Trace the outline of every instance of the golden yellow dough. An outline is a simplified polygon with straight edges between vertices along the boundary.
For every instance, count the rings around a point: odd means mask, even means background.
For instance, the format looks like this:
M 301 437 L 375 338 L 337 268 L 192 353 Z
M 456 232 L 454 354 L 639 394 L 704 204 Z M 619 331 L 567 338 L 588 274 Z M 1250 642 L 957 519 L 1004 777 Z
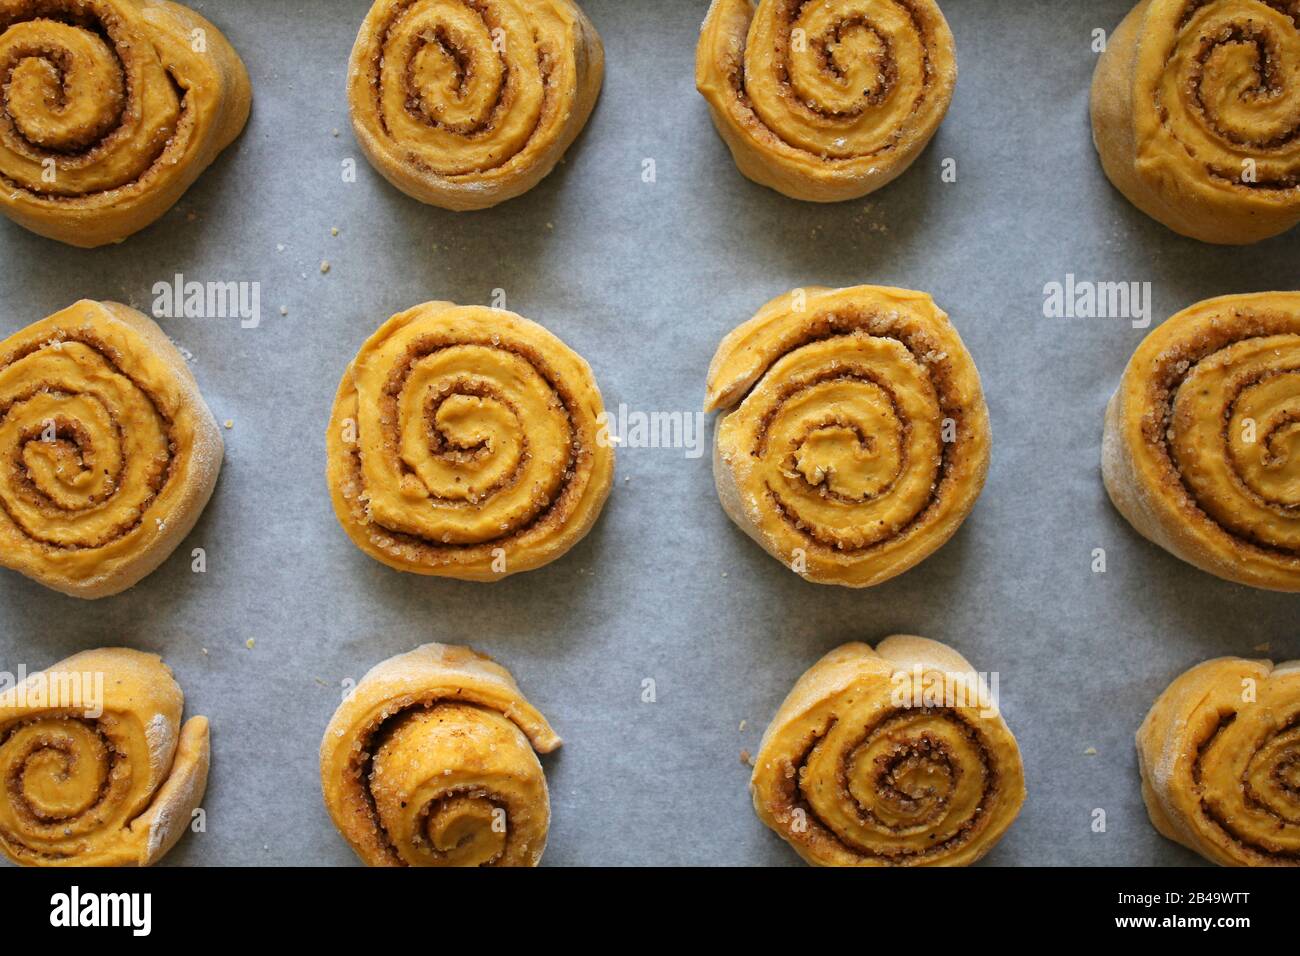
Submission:
M 1025 798 L 1022 762 L 1017 745 L 983 679 L 963 657 L 945 644 L 919 637 L 897 634 L 872 647 L 852 642 L 830 651 L 798 680 L 766 730 L 754 762 L 751 786 L 756 815 L 810 863 L 827 866 L 964 865 L 975 862 L 992 848 L 1015 819 Z
M 934 0 L 758 0 L 713 0 L 702 27 L 696 55 L 696 86 L 708 103 L 715 124 L 743 175 L 795 199 L 830 202 L 859 198 L 885 185 L 906 170 L 933 137 L 949 106 L 957 76 L 953 37 Z
M 250 110 L 251 85 L 239 56 L 215 26 L 187 7 L 160 0 L 0 0 L 0 73 L 5 80 L 0 106 L 0 210 L 22 226 L 42 235 L 80 247 L 93 247 L 120 241 L 159 219 L 243 128 Z
M 925 293 L 873 285 L 834 290 L 809 286 L 775 298 L 723 340 L 709 368 L 705 410 L 723 412 L 715 431 L 714 475 L 720 500 L 730 518 L 775 558 L 813 582 L 859 587 L 875 586 L 913 567 L 947 541 L 970 512 L 984 484 L 989 462 L 990 428 L 977 369 L 946 314 Z
M 324 803 L 340 832 L 367 866 L 537 866 L 545 848 L 549 824 L 549 801 L 545 776 L 536 754 L 554 752 L 562 743 L 543 716 L 526 701 L 507 669 L 465 647 L 430 643 L 382 662 L 370 670 L 337 710 L 327 728 L 319 752 Z
M 1108 178 L 1136 207 L 1178 233 L 1211 243 L 1246 244 L 1279 234 L 1300 222 L 1300 13 L 1263 0 L 1145 0 L 1133 8 L 1110 37 L 1094 73 L 1091 102 L 1094 141 Z
M 206 717 L 193 717 L 181 724 L 184 697 L 169 668 L 157 656 L 122 647 L 77 653 L 0 695 L 0 851 L 16 863 L 35 866 L 144 866 L 157 862 L 184 834 L 204 795 L 209 765 L 209 729 Z
M 1138 732 L 1137 744 L 1143 796 L 1153 825 L 1161 833 L 1218 864 L 1228 866 L 1300 866 L 1300 660 L 1281 664 L 1226 657 L 1203 662 L 1178 677 L 1156 700 Z
M 1229 581 L 1278 591 L 1300 591 L 1300 291 L 1225 296 L 1203 301 L 1177 314 L 1147 335 L 1131 359 L 1106 411 L 1102 463 L 1103 479 L 1114 505 L 1142 535 L 1191 564 Z
M 422 202 L 457 211 L 484 209 L 527 192 L 548 175 L 583 129 L 599 95 L 603 77 L 604 49 L 593 25 L 572 0 L 377 0 L 361 25 L 349 63 L 348 98 L 354 132 L 371 164 L 395 187 Z
M 353 542 L 373 558 L 401 571 L 485 581 L 540 567 L 564 554 L 591 530 L 611 489 L 614 457 L 599 390 L 587 363 L 542 326 L 503 310 L 430 301 L 391 317 L 363 346 L 342 379 L 329 425 L 327 476 L 336 515 Z
M 98 598 L 128 589 L 158 567 L 193 528 L 213 492 L 222 459 L 222 443 L 217 426 L 183 357 L 153 320 L 119 303 L 82 300 L 0 342 L 0 564 L 73 597 Z

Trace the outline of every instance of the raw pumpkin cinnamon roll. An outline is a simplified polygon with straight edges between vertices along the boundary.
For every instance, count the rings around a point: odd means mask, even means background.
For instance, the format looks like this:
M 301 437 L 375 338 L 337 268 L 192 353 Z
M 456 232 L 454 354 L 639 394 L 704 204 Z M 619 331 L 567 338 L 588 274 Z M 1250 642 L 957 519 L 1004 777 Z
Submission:
M 714 122 L 744 176 L 796 199 L 829 202 L 858 198 L 884 186 L 906 170 L 931 139 L 947 111 L 956 79 L 955 45 L 945 20 L 934 0 L 758 0 L 713 0 L 703 25 L 696 56 L 696 85 L 708 102 Z
M 202 16 L 179 4 L 149 0 L 0 0 L 0 211 L 33 232 L 77 246 L 92 247 L 119 241 L 159 219 L 243 128 L 250 110 L 251 88 L 243 63 L 223 35 Z
M 1279 591 L 1300 591 L 1300 292 L 1224 296 L 1200 302 L 1173 316 L 1149 334 L 1135 352 L 1106 411 L 1101 472 L 1114 505 L 1142 535 L 1191 564 L 1229 581 Z
M 354 131 L 371 164 L 394 186 L 422 202 L 457 211 L 484 209 L 527 192 L 548 175 L 583 129 L 599 95 L 603 77 L 604 51 L 594 26 L 570 0 L 376 0 L 360 29 L 349 64 L 348 98 Z
M 156 656 L 122 647 L 77 653 L 0 694 L 0 850 L 15 863 L 37 866 L 145 866 L 159 861 L 184 834 L 204 794 L 209 766 L 209 726 L 205 717 L 192 717 L 181 725 L 184 697 L 169 668 Z
M 992 848 L 1015 819 L 1026 795 L 1018 745 L 1000 714 L 996 698 L 985 681 L 958 652 L 936 641 L 899 634 L 882 641 L 875 650 L 863 643 L 848 643 L 828 653 L 799 679 L 766 730 L 755 759 L 751 788 L 757 816 L 810 863 L 830 866 L 965 865 L 977 860 Z
M 507 669 L 465 647 L 430 643 L 376 665 L 335 712 L 321 744 L 321 778 L 325 805 L 340 832 L 364 862 L 372 866 L 537 866 L 545 848 L 550 818 L 546 778 L 536 754 L 553 752 L 562 743 L 543 716 L 527 702 Z
M 710 366 L 705 411 L 723 411 L 715 430 L 714 475 L 721 503 L 732 520 L 772 555 L 811 581 L 855 587 L 874 586 L 914 566 L 947 541 L 973 508 L 987 474 L 990 440 L 988 417 L 976 367 L 949 319 L 924 292 L 861 285 L 844 289 L 802 288 L 774 299 L 724 339 Z
M 1178 677 L 1156 700 L 1136 736 L 1143 795 L 1152 823 L 1160 833 L 1222 866 L 1300 866 L 1300 660 L 1281 664 L 1226 657 L 1201 663 Z
M 0 564 L 73 597 L 98 598 L 126 590 L 157 568 L 193 528 L 214 489 L 222 458 L 222 443 L 216 424 L 184 359 L 154 321 L 122 304 L 82 300 L 0 342 Z
M 602 400 L 588 363 L 540 325 L 504 310 L 429 302 L 393 316 L 366 342 L 342 379 L 329 427 L 327 475 L 336 515 L 355 544 L 372 557 L 401 571 L 485 581 L 540 567 L 561 556 L 588 533 L 600 513 L 612 484 L 614 453 L 604 429 Z
M 1246 244 L 1276 235 L 1300 222 L 1300 13 L 1295 4 L 1260 0 L 1146 0 L 1133 8 L 1110 38 L 1093 75 L 1091 106 L 1094 140 L 1108 179 L 1138 208 L 1176 232 L 1210 243 Z

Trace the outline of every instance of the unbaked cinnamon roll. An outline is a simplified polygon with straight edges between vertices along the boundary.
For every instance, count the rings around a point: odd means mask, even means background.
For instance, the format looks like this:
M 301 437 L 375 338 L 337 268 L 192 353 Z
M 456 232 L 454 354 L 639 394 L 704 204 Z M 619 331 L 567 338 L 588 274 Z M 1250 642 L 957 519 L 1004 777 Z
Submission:
M 468 648 L 428 643 L 373 667 L 339 707 L 327 728 L 321 746 L 321 779 L 326 807 L 342 835 L 366 864 L 373 866 L 537 866 L 545 849 L 550 817 L 546 778 L 537 756 L 557 749 L 562 743 L 543 716 L 529 704 L 506 669 Z
M 222 439 L 184 358 L 154 321 L 122 304 L 82 300 L 0 342 L 0 564 L 73 597 L 95 598 L 116 594 L 134 585 L 160 565 L 192 529 L 213 492 L 222 460 Z
M 989 461 L 990 429 L 977 369 L 949 319 L 925 293 L 872 285 L 835 290 L 811 287 L 777 297 L 723 340 L 710 366 L 705 409 L 723 411 L 715 430 L 714 475 L 721 504 L 735 523 L 773 556 L 810 581 L 856 587 L 875 586 L 914 566 L 946 542 L 969 514 L 984 484 Z
M 209 766 L 209 727 L 205 717 L 192 717 L 182 724 L 184 697 L 169 668 L 156 656 L 122 647 L 77 653 L 0 694 L 0 852 L 16 863 L 34 866 L 145 866 L 159 861 L 185 833 L 204 794 Z
M 394 186 L 422 202 L 457 211 L 486 209 L 530 190 L 548 175 L 583 129 L 599 95 L 603 76 L 604 50 L 594 26 L 571 0 L 376 0 L 360 28 L 349 64 L 348 98 L 355 135 L 371 163 Z
M 979 859 L 994 846 L 1017 816 L 1025 796 L 1022 765 L 1017 743 L 1000 714 L 997 698 L 984 678 L 959 653 L 937 641 L 900 634 L 885 639 L 874 649 L 863 643 L 848 643 L 828 653 L 798 680 L 767 729 L 755 758 L 751 786 L 757 816 L 810 863 L 831 866 L 966 865 Z
M 1113 184 L 1138 208 L 1178 233 L 1211 243 L 1248 244 L 1277 234 L 1300 222 L 1300 12 L 1294 3 L 1259 0 L 1145 0 L 1132 9 L 1109 39 L 1093 77 L 1091 104 L 1094 139 L 1104 169 Z
M 329 427 L 327 474 L 336 515 L 351 539 L 368 555 L 398 570 L 486 582 L 539 567 L 559 558 L 587 534 L 598 517 L 612 485 L 614 450 L 604 427 L 601 395 L 587 363 L 542 326 L 504 310 L 430 302 L 393 316 L 366 342 L 342 379 Z
M 202 16 L 179 4 L 154 0 L 0 0 L 0 211 L 33 232 L 77 246 L 92 247 L 120 241 L 159 219 L 243 128 L 250 110 L 251 88 L 243 63 L 220 31 Z
M 758 0 L 713 0 L 703 25 L 696 56 L 696 85 L 709 104 L 714 123 L 743 175 L 795 199 L 829 202 L 858 198 L 884 186 L 906 170 L 930 141 L 947 111 L 956 80 L 954 44 L 948 25 L 934 0 Z
M 1106 411 L 1101 472 L 1114 505 L 1142 535 L 1191 564 L 1229 581 L 1280 591 L 1300 591 L 1300 292 L 1224 296 L 1200 302 L 1173 316 L 1149 334 L 1135 352 Z
M 1136 736 L 1143 795 L 1152 822 L 1159 832 L 1218 864 L 1230 866 L 1300 866 L 1300 660 L 1282 664 L 1225 657 L 1201 663 L 1178 677 L 1155 702 Z

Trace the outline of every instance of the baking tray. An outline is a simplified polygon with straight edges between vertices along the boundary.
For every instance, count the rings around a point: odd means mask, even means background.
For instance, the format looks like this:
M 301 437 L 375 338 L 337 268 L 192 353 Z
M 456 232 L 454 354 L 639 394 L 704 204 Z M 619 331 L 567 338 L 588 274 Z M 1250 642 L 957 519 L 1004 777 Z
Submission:
M 162 221 L 117 247 L 81 252 L 0 222 L 4 336 L 84 296 L 151 308 L 155 283 L 173 279 L 260 282 L 261 321 L 165 319 L 160 323 L 185 352 L 226 437 L 226 462 L 213 500 L 189 539 L 159 571 L 125 594 L 91 604 L 63 597 L 11 573 L 0 573 L 0 670 L 43 667 L 86 647 L 122 644 L 159 652 L 175 670 L 191 712 L 211 718 L 213 751 L 205 834 L 189 834 L 165 860 L 168 865 L 354 865 L 321 804 L 316 748 L 344 688 L 376 662 L 427 640 L 468 643 L 500 659 L 567 741 L 545 764 L 554 812 L 545 864 L 796 864 L 797 857 L 753 816 L 742 759 L 800 673 L 837 643 L 910 631 L 952 643 L 980 670 L 999 672 L 1002 709 L 1023 750 L 1029 796 L 1020 818 L 986 860 L 989 864 L 1188 864 L 1200 859 L 1155 834 L 1141 802 L 1132 735 L 1157 693 L 1190 664 L 1222 654 L 1300 658 L 1295 625 L 1300 598 L 1245 589 L 1202 574 L 1141 539 L 1107 503 L 1098 468 L 1103 406 L 1144 330 L 1123 319 L 1045 319 L 1044 285 L 1077 279 L 1150 282 L 1153 325 L 1194 301 L 1221 294 L 1298 287 L 1300 232 L 1245 248 L 1215 247 L 1180 238 L 1131 207 L 1104 179 L 1091 144 L 1087 110 L 1094 29 L 1114 29 L 1130 2 L 945 0 L 960 65 L 953 106 L 927 152 L 891 186 L 861 201 L 819 207 L 790 200 L 741 178 L 693 87 L 693 56 L 704 0 L 582 0 L 608 51 L 604 93 L 585 133 L 538 189 L 490 211 L 459 215 L 425 206 L 392 189 L 367 164 L 349 130 L 344 84 L 348 54 L 367 2 L 194 2 L 228 36 L 251 71 L 256 95 L 249 127 Z M 951 315 L 981 370 L 994 428 L 993 464 L 983 497 L 954 540 L 911 572 L 866 592 L 807 584 L 762 552 L 726 519 L 714 495 L 709 458 L 684 449 L 620 449 L 615 490 L 593 534 L 549 567 L 487 586 L 399 574 L 362 555 L 336 525 L 323 481 L 325 424 L 341 372 L 364 339 L 391 313 L 430 298 L 488 305 L 499 288 L 508 307 L 546 325 L 591 362 L 609 408 L 692 413 L 702 406 L 706 367 L 721 337 L 771 297 L 795 286 L 869 283 L 924 289 Z M 207 549 L 207 573 L 191 573 L 191 548 Z M 1106 549 L 1107 572 L 1093 573 L 1093 549 Z M 943 160 L 956 159 L 957 182 L 942 181 Z M 1106 810 L 1106 833 L 1093 832 L 1094 809 Z

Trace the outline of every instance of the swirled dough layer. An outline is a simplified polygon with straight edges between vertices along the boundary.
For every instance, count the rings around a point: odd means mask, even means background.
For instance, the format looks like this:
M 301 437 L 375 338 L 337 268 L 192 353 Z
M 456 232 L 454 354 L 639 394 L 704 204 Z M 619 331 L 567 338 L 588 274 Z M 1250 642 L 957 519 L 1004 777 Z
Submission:
M 86 248 L 120 241 L 160 218 L 243 128 L 250 110 L 251 88 L 243 63 L 220 31 L 203 17 L 179 4 L 154 0 L 0 0 L 0 198 L 0 211 L 38 234 Z
M 327 728 L 321 746 L 321 778 L 326 808 L 344 837 L 364 862 L 373 866 L 536 866 L 545 848 L 550 818 L 546 779 L 536 754 L 553 752 L 562 743 L 541 714 L 529 704 L 506 669 L 465 647 L 427 644 L 374 666 L 339 708 Z
M 1025 797 L 1021 756 L 987 683 L 960 654 L 945 645 L 923 638 L 898 634 L 883 641 L 874 649 L 863 643 L 848 643 L 828 653 L 799 679 L 767 728 L 755 758 L 751 787 L 757 816 L 810 863 L 831 866 L 962 865 L 976 861 L 993 847 L 1016 817 Z
M 1133 356 L 1107 409 L 1103 445 L 1103 477 L 1113 503 L 1140 533 L 1182 559 L 1227 580 L 1273 590 L 1300 591 L 1300 292 L 1225 296 L 1200 302 L 1173 316 L 1148 335 Z
M 603 77 L 604 50 L 596 30 L 574 2 L 563 0 L 377 0 L 360 28 L 349 66 L 348 96 L 354 131 L 369 160 L 388 181 L 407 194 L 426 203 L 458 211 L 487 208 L 528 191 L 549 174 L 584 127 L 598 97 Z
M 115 594 L 134 585 L 160 565 L 192 529 L 213 492 L 222 459 L 222 443 L 216 424 L 184 359 L 156 323 L 125 305 L 82 300 L 0 342 L 0 564 L 74 597 L 93 598 Z
M 1157 699 L 1136 736 L 1143 795 L 1153 824 L 1161 833 L 1222 866 L 1300 866 L 1300 660 L 1282 664 L 1221 657 L 1196 666 L 1178 677 Z
M 537 568 L 561 556 L 590 531 L 608 495 L 613 476 L 613 448 L 606 431 L 600 394 L 588 364 L 543 327 L 507 311 L 437 302 L 423 304 L 392 317 L 365 343 L 340 385 L 329 430 L 327 472 L 336 514 L 352 540 L 366 553 L 398 570 L 486 581 Z
M 19 864 L 35 866 L 144 866 L 158 861 L 184 835 L 205 792 L 209 763 L 209 730 L 206 718 L 192 717 L 182 725 L 183 695 L 170 670 L 157 656 L 123 648 L 87 651 L 66 659 L 0 695 L 0 852 Z
M 862 587 L 878 584 L 912 567 L 946 542 L 973 508 L 987 473 L 990 439 L 987 411 L 974 363 L 948 318 L 925 293 L 862 285 L 845 289 L 803 288 L 776 298 L 723 340 L 709 370 L 706 410 L 725 412 L 716 427 L 714 473 L 720 499 L 729 516 L 768 552 L 812 581 Z
M 947 111 L 957 76 L 953 39 L 943 15 L 933 0 L 758 0 L 713 0 L 703 25 L 696 56 L 696 86 L 708 103 L 716 126 L 744 176 L 796 199 L 829 202 L 858 198 L 884 186 L 907 169 L 931 139 Z
M 1134 7 L 1109 39 L 1094 74 L 1091 104 L 1094 140 L 1108 178 L 1134 205 L 1178 233 L 1211 243 L 1246 244 L 1276 235 L 1300 222 L 1300 11 L 1292 4 L 1262 0 L 1145 0 Z

